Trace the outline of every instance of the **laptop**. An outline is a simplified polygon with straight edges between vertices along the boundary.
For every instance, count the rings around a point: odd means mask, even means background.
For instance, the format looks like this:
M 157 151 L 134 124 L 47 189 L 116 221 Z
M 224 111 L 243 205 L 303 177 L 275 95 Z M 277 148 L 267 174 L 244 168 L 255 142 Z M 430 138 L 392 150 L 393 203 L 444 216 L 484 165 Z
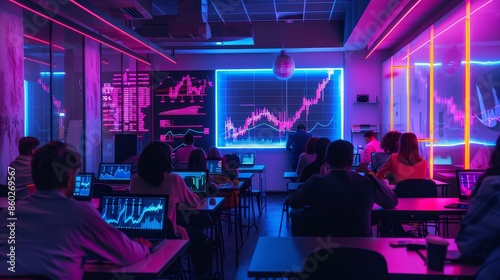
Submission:
M 101 163 L 99 167 L 99 172 L 98 181 L 102 183 L 113 185 L 125 185 L 130 184 L 130 181 L 132 173 L 132 167 L 133 167 L 132 163 Z
M 448 166 L 452 166 L 452 159 L 451 154 L 436 154 L 434 157 L 434 165 L 441 165 Z
M 120 230 L 131 238 L 144 238 L 151 242 L 152 246 L 150 250 L 152 252 L 156 251 L 165 241 L 168 233 L 167 221 L 168 217 L 168 206 L 169 196 L 165 195 L 125 194 L 104 195 L 100 200 L 99 210 L 103 220 L 107 223 Z
M 445 208 L 464 209 L 468 209 L 469 205 L 468 202 L 470 199 L 471 193 L 475 186 L 479 178 L 486 170 L 456 170 L 457 185 L 459 189 L 459 201 L 466 203 L 452 203 L 445 206 Z
M 73 198 L 76 200 L 83 201 L 91 201 L 93 190 L 93 186 L 94 174 L 92 173 L 78 173 L 76 176 L 75 185 L 75 189 L 73 194 Z
M 238 165 L 241 167 L 253 167 L 255 164 L 255 153 L 238 153 L 236 154 L 239 159 L 240 164 Z
M 357 153 L 353 155 L 353 162 L 351 167 L 355 169 L 359 166 L 361 159 L 360 154 Z
M 196 194 L 201 198 L 206 198 L 207 196 L 208 170 L 191 171 L 187 171 L 183 170 L 181 171 L 173 171 L 170 173 L 179 175 L 185 182 L 187 186 L 192 192 Z
M 207 160 L 207 168 L 209 172 L 209 174 L 215 174 L 217 175 L 222 174 L 223 168 L 223 163 L 222 165 L 223 160 L 221 159 L 219 160 Z

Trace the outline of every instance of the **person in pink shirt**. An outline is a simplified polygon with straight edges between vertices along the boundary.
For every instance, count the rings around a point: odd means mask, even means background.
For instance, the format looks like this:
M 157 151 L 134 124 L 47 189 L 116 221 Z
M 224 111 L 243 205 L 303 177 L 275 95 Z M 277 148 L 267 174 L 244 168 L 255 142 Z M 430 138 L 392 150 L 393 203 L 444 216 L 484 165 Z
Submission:
M 361 163 L 370 163 L 371 161 L 371 157 L 372 153 L 379 152 L 383 150 L 380 148 L 380 142 L 376 139 L 376 135 L 374 131 L 370 130 L 364 133 L 365 142 L 367 143 L 363 150 L 361 157 Z
M 388 174 L 393 173 L 396 183 L 408 179 L 423 179 L 427 178 L 428 172 L 428 162 L 420 156 L 417 137 L 414 133 L 403 133 L 400 138 L 399 143 L 399 148 L 398 153 L 392 154 L 378 171 L 375 176 L 382 181 Z

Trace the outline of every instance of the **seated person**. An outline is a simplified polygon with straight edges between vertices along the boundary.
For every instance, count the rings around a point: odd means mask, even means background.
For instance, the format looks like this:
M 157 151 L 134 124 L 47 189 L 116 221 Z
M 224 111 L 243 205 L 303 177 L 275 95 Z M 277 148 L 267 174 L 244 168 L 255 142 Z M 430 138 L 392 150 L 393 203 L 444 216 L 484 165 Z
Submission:
M 460 222 L 460 230 L 455 240 L 463 257 L 477 258 L 481 258 L 485 259 L 475 277 L 475 279 L 479 280 L 500 279 L 500 243 L 498 242 L 500 234 L 500 211 L 500 140 L 500 136 L 496 142 L 496 146 L 490 160 L 489 166 L 486 171 L 479 179 L 473 191 L 468 212 Z
M 202 170 L 207 170 L 207 162 L 205 153 L 203 149 L 196 149 L 191 152 L 188 162 L 187 166 L 187 170 L 191 170 L 195 171 Z M 218 192 L 215 180 L 213 176 L 214 175 L 209 174 L 208 177 L 207 195 L 210 196 L 216 196 Z
M 331 141 L 327 138 L 320 138 L 316 141 L 315 146 L 316 157 L 315 161 L 305 167 L 301 175 L 297 180 L 297 182 L 304 182 L 308 180 L 312 175 L 316 174 L 320 174 L 322 168 L 325 163 L 325 156 L 327 147 L 330 143 Z
M 380 143 L 377 141 L 375 132 L 372 130 L 370 130 L 364 133 L 364 137 L 366 144 L 363 150 L 362 151 L 361 156 L 360 163 L 371 163 L 371 157 L 372 153 L 383 151 L 380 147 Z
M 8 270 L 10 246 L 7 242 L 10 230 L 8 226 L 12 221 L 7 221 L 9 211 L 0 211 L 0 237 L 2 241 L 0 245 L 0 260 L 4 265 L 4 269 L 0 274 L 10 273 L 9 275 L 21 274 L 42 275 L 52 279 L 83 279 L 83 264 L 85 257 L 100 258 L 121 266 L 131 264 L 145 258 L 149 253 L 150 242 L 140 239 L 135 242 L 120 231 L 104 222 L 100 214 L 91 203 L 77 201 L 71 198 L 75 188 L 75 178 L 81 163 L 80 155 L 68 147 L 65 143 L 54 141 L 43 146 L 34 153 L 32 164 L 32 174 L 36 189 L 35 193 L 16 203 L 15 214 L 16 218 L 15 225 L 16 238 L 15 243 L 15 274 Z
M 302 172 L 305 167 L 306 166 L 315 161 L 316 157 L 316 155 L 314 147 L 316 142 L 319 138 L 317 137 L 313 137 L 308 140 L 308 141 L 306 145 L 306 150 L 300 156 L 298 160 L 298 162 L 296 170 L 297 176 L 301 177 L 300 176 Z
M 222 175 L 232 181 L 238 177 L 239 173 L 238 167 L 240 163 L 238 156 L 237 156 L 233 154 L 225 154 L 223 158 L 223 168 Z
M 16 199 L 21 199 L 29 195 L 28 185 L 33 183 L 31 168 L 32 157 L 37 148 L 40 143 L 38 139 L 34 137 L 28 136 L 30 137 L 22 137 L 19 141 L 18 147 L 19 153 L 15 160 L 10 163 L 9 166 L 15 169 Z M 10 176 L 5 177 L 9 178 Z
M 397 197 L 387 186 L 372 176 L 363 176 L 350 170 L 353 160 L 353 153 L 354 147 L 350 142 L 342 140 L 337 140 L 329 144 L 327 149 L 326 156 L 327 161 L 332 169 L 329 173 L 323 176 L 318 175 L 314 175 L 304 183 L 302 187 L 292 194 L 287 200 L 292 210 L 291 216 L 292 226 L 292 235 L 301 235 L 301 222 L 305 214 L 314 213 L 323 213 L 340 212 L 356 214 L 365 221 L 365 232 L 366 236 L 370 236 L 371 232 L 371 214 L 374 202 L 385 208 L 394 208 L 397 204 Z M 307 211 L 301 209 L 308 206 Z
M 211 146 L 207 152 L 206 160 L 218 160 L 223 158 L 221 153 L 219 149 L 217 147 L 213 146 L 212 147 Z
M 191 219 L 197 219 L 199 215 L 193 215 L 184 220 L 182 219 L 177 220 L 177 209 L 179 206 L 198 207 L 200 204 L 200 199 L 197 195 L 190 191 L 185 182 L 179 175 L 171 173 L 172 169 L 172 160 L 170 147 L 165 143 L 159 141 L 155 141 L 148 144 L 144 149 L 139 157 L 137 173 L 132 176 L 130 193 L 135 194 L 165 194 L 169 195 L 168 211 L 168 217 L 172 222 L 177 237 L 190 240 L 190 244 L 189 251 L 195 268 L 201 276 L 208 272 L 208 259 L 209 249 L 204 243 L 203 229 L 191 222 Z
M 175 151 L 175 162 L 178 163 L 183 163 L 187 164 L 189 157 L 190 153 L 194 150 L 198 148 L 194 146 L 194 142 L 195 142 L 193 134 L 187 132 L 184 136 L 184 146 L 183 146 L 179 148 Z
M 412 133 L 404 133 L 400 136 L 398 153 L 392 154 L 378 171 L 375 176 L 380 180 L 382 180 L 392 172 L 396 183 L 408 179 L 427 179 L 429 169 L 427 161 L 421 157 L 419 152 L 418 141 L 416 135 Z
M 383 166 L 389 157 L 393 154 L 398 152 L 398 144 L 401 133 L 397 131 L 390 131 L 384 135 L 380 143 L 380 146 L 383 152 L 375 152 L 373 156 L 373 161 L 371 165 L 371 170 L 375 173 Z M 395 184 L 394 176 L 390 173 L 386 178 L 390 183 Z
M 481 148 L 478 151 L 471 161 L 470 165 L 470 169 L 485 169 L 489 167 L 489 163 L 490 159 L 495 147 L 485 146 Z

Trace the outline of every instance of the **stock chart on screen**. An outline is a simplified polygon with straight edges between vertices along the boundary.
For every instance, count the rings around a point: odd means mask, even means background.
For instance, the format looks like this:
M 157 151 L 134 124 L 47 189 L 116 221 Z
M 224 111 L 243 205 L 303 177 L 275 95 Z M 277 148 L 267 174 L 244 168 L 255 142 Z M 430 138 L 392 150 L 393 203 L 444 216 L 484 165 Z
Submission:
M 216 70 L 216 143 L 218 147 L 245 148 L 285 148 L 288 132 L 295 132 L 297 124 L 305 124 L 309 132 L 318 137 L 327 137 L 331 139 L 337 139 L 342 138 L 343 126 L 343 96 L 344 92 L 342 68 L 331 68 L 327 69 L 296 69 L 292 78 L 287 81 L 278 80 L 274 75 L 272 69 L 250 70 Z
M 166 209 L 166 201 L 164 197 L 152 197 L 128 196 L 124 197 L 116 196 L 104 196 L 101 205 L 101 212 L 103 220 L 114 227 L 121 229 L 134 229 L 157 230 L 161 230 L 163 227 L 164 217 Z

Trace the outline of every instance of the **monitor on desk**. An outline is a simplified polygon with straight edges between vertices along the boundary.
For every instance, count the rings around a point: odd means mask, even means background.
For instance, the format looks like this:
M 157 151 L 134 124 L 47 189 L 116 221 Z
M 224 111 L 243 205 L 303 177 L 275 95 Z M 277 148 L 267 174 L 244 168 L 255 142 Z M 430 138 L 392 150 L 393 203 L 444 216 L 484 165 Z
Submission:
M 244 167 L 253 167 L 255 164 L 255 153 L 239 153 L 235 154 L 238 156 L 240 162 L 239 166 Z
M 73 198 L 76 200 L 85 201 L 91 201 L 92 194 L 93 190 L 93 186 L 94 174 L 92 173 L 79 173 L 76 175 L 75 182 L 75 189 L 73 194 Z
M 217 159 L 215 160 L 207 160 L 207 168 L 209 172 L 209 174 L 215 174 L 217 175 L 222 174 L 223 168 L 223 160 L 221 159 Z
M 459 199 L 462 200 L 466 201 L 470 199 L 471 193 L 476 185 L 477 182 L 479 178 L 485 171 L 486 170 L 473 170 L 467 169 L 469 170 L 456 170 L 457 184 L 459 188 Z
M 98 178 L 99 182 L 111 184 L 129 184 L 132 174 L 132 163 L 101 163 L 99 169 L 99 174 Z
M 180 176 L 185 182 L 188 188 L 194 193 L 202 197 L 206 197 L 207 195 L 208 174 L 208 170 L 200 170 L 198 171 L 172 171 L 172 174 L 176 174 Z

